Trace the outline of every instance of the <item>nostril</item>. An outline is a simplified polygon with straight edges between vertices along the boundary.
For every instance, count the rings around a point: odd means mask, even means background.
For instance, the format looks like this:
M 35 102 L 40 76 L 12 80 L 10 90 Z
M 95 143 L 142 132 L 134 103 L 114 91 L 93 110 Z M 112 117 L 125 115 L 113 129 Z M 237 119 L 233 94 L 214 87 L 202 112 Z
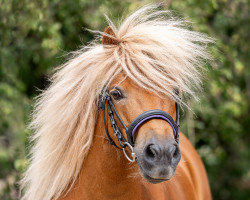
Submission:
M 179 153 L 178 148 L 176 148 L 173 155 L 174 158 L 177 158 Z
M 148 146 L 148 148 L 146 149 L 146 153 L 148 157 L 154 158 L 155 157 L 155 153 L 153 149 L 150 147 L 153 145 Z
M 176 147 L 172 155 L 173 155 L 173 161 L 176 162 L 180 159 L 180 154 L 181 156 L 180 151 L 180 150 L 178 146 L 176 146 Z
M 156 157 L 157 153 L 155 149 L 153 144 L 148 145 L 145 149 L 145 154 L 148 159 L 154 159 Z

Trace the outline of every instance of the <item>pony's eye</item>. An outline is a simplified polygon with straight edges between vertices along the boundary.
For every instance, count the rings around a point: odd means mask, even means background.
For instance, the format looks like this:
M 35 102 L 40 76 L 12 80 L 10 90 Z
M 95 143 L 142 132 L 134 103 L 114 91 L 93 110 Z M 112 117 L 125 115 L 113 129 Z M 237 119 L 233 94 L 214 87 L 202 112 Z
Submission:
M 110 92 L 112 96 L 115 100 L 119 100 L 123 98 L 123 96 L 119 90 L 116 89 Z

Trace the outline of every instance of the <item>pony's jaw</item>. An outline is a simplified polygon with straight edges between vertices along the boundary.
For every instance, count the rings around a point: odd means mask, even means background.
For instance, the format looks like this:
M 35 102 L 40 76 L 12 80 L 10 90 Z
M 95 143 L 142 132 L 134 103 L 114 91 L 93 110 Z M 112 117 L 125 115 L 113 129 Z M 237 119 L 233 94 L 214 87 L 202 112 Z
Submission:
M 155 184 L 171 179 L 174 175 L 178 164 L 181 158 L 181 155 L 179 147 L 175 140 L 171 136 L 166 137 L 162 137 L 155 134 L 152 130 L 151 133 L 147 133 L 148 137 L 140 137 L 141 133 L 137 138 L 137 141 L 134 149 L 137 156 L 136 160 L 139 166 L 142 176 L 149 182 Z

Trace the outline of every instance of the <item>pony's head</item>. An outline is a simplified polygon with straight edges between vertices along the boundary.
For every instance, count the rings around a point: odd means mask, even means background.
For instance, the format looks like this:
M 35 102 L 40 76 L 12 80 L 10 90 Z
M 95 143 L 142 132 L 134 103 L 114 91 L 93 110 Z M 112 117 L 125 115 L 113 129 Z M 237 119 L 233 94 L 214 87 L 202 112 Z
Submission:
M 136 116 L 150 109 L 159 109 L 167 113 L 175 120 L 176 116 L 175 102 L 185 105 L 176 92 L 178 90 L 182 94 L 196 97 L 195 90 L 200 87 L 201 62 L 209 57 L 206 50 L 206 46 L 211 40 L 202 34 L 187 29 L 183 21 L 171 17 L 168 11 L 159 11 L 155 6 L 147 6 L 137 11 L 130 16 L 117 29 L 109 20 L 110 30 L 99 35 L 107 37 L 102 44 L 92 44 L 75 53 L 63 66 L 59 67 L 52 78 L 50 87 L 39 96 L 33 115 L 31 127 L 35 132 L 32 137 L 34 144 L 31 153 L 30 165 L 23 180 L 23 186 L 27 189 L 23 199 L 55 199 L 67 190 L 71 189 L 77 178 L 92 143 L 97 119 L 99 98 L 102 91 L 108 88 L 114 105 L 127 127 Z M 152 119 L 139 126 L 135 133 L 135 144 L 134 148 L 141 171 L 145 178 L 154 183 L 171 178 L 180 159 L 180 152 L 179 147 L 173 137 L 173 128 L 165 121 L 161 119 Z M 122 134 L 126 137 L 125 131 L 121 128 Z M 117 141 L 112 132 L 113 140 Z M 160 166 L 165 162 L 165 167 Z
M 158 183 L 170 179 L 174 174 L 181 157 L 178 141 L 178 102 L 168 96 L 160 96 L 140 87 L 129 78 L 123 75 L 118 75 L 110 84 L 107 91 L 110 94 L 107 94 L 112 102 L 108 111 L 116 114 L 114 121 L 119 123 L 119 117 L 122 122 L 119 127 L 119 132 L 120 130 L 125 140 L 119 142 L 119 135 L 112 134 L 118 130 L 112 130 L 110 126 L 107 133 L 111 139 L 111 144 L 115 141 L 116 146 L 125 147 L 121 145 L 125 143 L 134 147 L 134 151 L 137 163 L 139 166 L 142 174 L 146 180 L 152 183 Z M 172 88 L 173 92 L 177 93 L 177 88 Z M 112 111 L 112 105 L 115 111 Z M 105 112 L 104 106 L 103 111 Z

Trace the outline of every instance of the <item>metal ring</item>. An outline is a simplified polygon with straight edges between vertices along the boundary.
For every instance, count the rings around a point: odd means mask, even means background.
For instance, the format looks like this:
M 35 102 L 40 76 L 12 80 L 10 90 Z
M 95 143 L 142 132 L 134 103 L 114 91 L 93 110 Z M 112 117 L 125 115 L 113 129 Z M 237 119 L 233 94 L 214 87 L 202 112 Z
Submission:
M 132 159 L 126 154 L 125 148 L 123 148 L 123 151 L 125 156 L 130 162 L 134 162 L 136 157 L 135 153 L 133 152 L 133 148 L 128 142 L 124 142 L 124 144 L 125 144 L 129 147 L 131 151 L 131 155 Z

